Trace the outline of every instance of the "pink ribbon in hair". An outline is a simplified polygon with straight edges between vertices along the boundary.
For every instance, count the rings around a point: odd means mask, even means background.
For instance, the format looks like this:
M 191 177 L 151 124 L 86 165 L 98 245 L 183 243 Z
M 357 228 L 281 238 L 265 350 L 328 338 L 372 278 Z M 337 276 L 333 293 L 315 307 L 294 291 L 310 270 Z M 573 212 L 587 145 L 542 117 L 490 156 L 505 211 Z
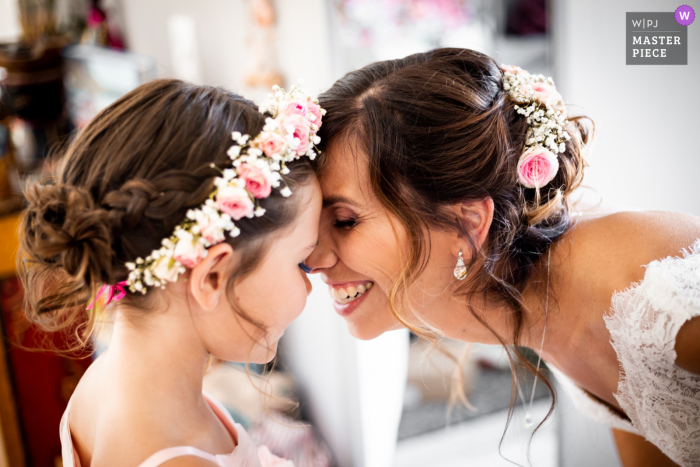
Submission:
M 88 310 L 92 309 L 95 304 L 102 294 L 106 291 L 107 293 L 107 297 L 104 306 L 107 306 L 110 302 L 114 301 L 118 301 L 122 299 L 126 294 L 125 287 L 128 283 L 126 281 L 122 281 L 114 285 L 103 285 L 99 288 L 97 293 L 87 308 Z

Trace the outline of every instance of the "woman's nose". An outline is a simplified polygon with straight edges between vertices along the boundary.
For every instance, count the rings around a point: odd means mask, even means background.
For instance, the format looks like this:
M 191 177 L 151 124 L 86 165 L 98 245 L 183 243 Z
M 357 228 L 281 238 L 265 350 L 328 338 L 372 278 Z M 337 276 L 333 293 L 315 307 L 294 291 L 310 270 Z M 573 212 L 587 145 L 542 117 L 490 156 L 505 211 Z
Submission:
M 333 246 L 328 234 L 320 232 L 319 235 L 319 243 L 309 256 L 304 262 L 307 268 L 311 269 L 310 273 L 317 273 L 334 266 L 337 262 L 337 257 L 333 250 L 332 246 Z

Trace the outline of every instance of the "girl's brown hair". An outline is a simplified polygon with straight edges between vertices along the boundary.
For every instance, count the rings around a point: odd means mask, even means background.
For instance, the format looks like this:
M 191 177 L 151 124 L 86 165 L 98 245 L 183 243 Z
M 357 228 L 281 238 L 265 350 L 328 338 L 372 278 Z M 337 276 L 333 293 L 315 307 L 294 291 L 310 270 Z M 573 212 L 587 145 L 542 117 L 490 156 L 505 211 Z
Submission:
M 410 254 L 390 294 L 390 307 L 396 318 L 418 335 L 434 340 L 439 336 L 410 321 L 406 291 L 424 269 L 430 252 L 429 229 L 453 229 L 463 234 L 472 247 L 470 269 L 480 269 L 457 289 L 472 314 L 488 327 L 472 304 L 473 298 L 509 306 L 513 335 L 506 337 L 491 331 L 507 349 L 512 364 L 515 360 L 542 379 L 554 396 L 552 385 L 525 357 L 519 349 L 524 320 L 522 293 L 534 273 L 541 274 L 537 264 L 548 248 L 570 228 L 569 196 L 581 183 L 586 164 L 583 151 L 593 132 L 580 117 L 570 117 L 568 130 L 572 137 L 559 157 L 560 168 L 555 178 L 538 192 L 517 184 L 516 166 L 524 146 L 527 128 L 526 119 L 517 113 L 503 88 L 503 71 L 492 58 L 472 50 L 449 48 L 412 55 L 402 59 L 374 63 L 344 76 L 318 99 L 327 112 L 320 133 L 324 150 L 333 141 L 358 145 L 367 158 L 372 189 L 384 206 L 400 220 L 409 238 Z M 446 207 L 451 205 L 490 197 L 494 203 L 494 216 L 485 245 L 478 250 L 471 234 Z M 315 168 L 322 172 L 326 155 L 322 153 Z M 513 384 L 510 419 L 517 395 Z
M 67 146 L 58 175 L 26 189 L 27 205 L 21 224 L 21 245 L 18 259 L 20 274 L 25 290 L 25 309 L 30 319 L 51 331 L 78 327 L 76 349 L 84 348 L 95 327 L 95 314 L 87 312 L 86 308 L 99 286 L 115 284 L 128 278 L 125 263 L 149 256 L 184 218 L 187 210 L 201 205 L 211 193 L 220 169 L 231 163 L 226 150 L 232 145 L 231 132 L 236 131 L 254 136 L 262 130 L 265 118 L 251 101 L 219 88 L 195 85 L 176 80 L 157 80 L 139 87 L 105 109 Z M 274 189 L 271 196 L 259 201 L 267 213 L 262 217 L 237 221 L 241 236 L 225 240 L 235 248 L 245 247 L 242 260 L 228 283 L 232 288 L 234 278 L 252 272 L 266 247 L 265 238 L 295 219 L 297 197 L 285 198 Z M 293 190 L 314 175 L 309 162 L 302 159 L 290 164 L 291 173 L 284 178 Z M 124 299 L 126 304 L 139 308 L 147 308 L 150 295 L 128 294 Z M 255 322 L 242 311 L 238 311 L 244 319 Z

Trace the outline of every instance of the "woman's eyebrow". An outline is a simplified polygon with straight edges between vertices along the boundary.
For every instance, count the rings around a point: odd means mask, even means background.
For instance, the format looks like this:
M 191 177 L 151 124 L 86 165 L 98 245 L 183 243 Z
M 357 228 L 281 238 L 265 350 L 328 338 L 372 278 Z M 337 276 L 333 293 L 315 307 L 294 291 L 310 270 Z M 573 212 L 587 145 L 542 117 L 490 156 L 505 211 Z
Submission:
M 357 204 L 349 198 L 342 196 L 331 196 L 329 197 L 324 197 L 322 203 L 323 208 L 329 207 L 335 204 L 339 203 L 343 203 L 351 205 L 357 207 Z

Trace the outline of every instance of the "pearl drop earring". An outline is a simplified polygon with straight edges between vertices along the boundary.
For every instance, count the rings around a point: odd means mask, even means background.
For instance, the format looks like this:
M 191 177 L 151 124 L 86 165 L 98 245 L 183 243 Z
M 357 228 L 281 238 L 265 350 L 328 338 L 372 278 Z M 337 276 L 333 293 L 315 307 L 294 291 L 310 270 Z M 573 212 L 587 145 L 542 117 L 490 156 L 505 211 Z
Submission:
M 462 252 L 460 250 L 456 266 L 454 270 L 454 276 L 459 280 L 464 280 L 466 276 L 467 272 L 467 269 L 464 263 L 462 256 Z

